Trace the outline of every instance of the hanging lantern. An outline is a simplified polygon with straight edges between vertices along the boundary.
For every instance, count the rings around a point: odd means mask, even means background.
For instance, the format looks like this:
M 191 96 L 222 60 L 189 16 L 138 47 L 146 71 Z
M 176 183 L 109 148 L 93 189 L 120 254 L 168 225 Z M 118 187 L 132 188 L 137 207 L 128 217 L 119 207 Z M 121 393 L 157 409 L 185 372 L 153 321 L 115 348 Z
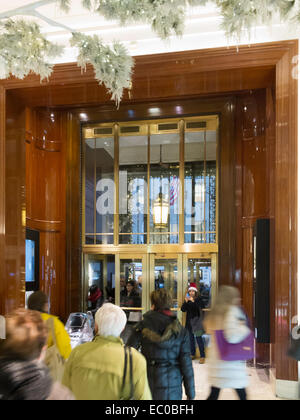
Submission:
M 156 228 L 161 228 L 159 229 L 165 228 L 168 226 L 169 214 L 169 204 L 167 200 L 164 197 L 162 193 L 160 193 L 158 197 L 154 202 L 153 210 L 153 214 L 154 224 Z

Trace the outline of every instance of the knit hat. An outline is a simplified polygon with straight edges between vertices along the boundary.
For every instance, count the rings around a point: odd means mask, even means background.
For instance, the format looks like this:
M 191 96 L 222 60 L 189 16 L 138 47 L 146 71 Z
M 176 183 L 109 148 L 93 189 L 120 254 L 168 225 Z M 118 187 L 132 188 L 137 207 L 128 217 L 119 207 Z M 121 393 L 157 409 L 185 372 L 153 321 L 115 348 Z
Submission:
M 190 285 L 188 291 L 193 291 L 198 292 L 198 290 L 196 284 L 197 283 L 190 283 Z

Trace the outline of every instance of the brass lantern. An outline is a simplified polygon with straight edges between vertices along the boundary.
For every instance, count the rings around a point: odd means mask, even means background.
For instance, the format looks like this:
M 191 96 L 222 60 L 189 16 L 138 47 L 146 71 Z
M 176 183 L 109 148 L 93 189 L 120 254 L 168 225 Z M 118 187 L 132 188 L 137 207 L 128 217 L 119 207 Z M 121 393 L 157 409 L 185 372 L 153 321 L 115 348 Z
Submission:
M 162 228 L 167 228 L 168 224 L 169 216 L 169 202 L 166 200 L 161 192 L 158 197 L 154 202 L 153 209 L 153 214 L 154 224 L 155 228 L 164 229 Z

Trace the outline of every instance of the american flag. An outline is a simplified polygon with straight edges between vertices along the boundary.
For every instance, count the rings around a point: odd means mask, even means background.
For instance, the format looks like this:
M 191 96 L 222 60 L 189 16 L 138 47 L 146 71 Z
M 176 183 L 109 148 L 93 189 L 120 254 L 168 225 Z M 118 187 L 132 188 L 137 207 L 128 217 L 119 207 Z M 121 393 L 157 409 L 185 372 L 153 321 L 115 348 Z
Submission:
M 170 206 L 174 206 L 175 203 L 177 199 L 178 195 L 179 180 L 177 176 L 172 176 L 170 180 Z

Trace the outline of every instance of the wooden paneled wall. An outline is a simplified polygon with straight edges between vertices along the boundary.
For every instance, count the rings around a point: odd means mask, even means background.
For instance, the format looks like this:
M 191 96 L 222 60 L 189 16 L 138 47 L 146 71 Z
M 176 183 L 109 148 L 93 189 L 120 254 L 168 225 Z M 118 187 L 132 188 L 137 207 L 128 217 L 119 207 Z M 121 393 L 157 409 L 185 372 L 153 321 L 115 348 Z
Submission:
M 253 91 L 238 97 L 236 105 L 236 178 L 237 229 L 236 231 L 237 239 L 236 270 L 240 281 L 240 287 L 243 299 L 243 304 L 250 318 L 253 318 L 253 280 L 254 276 L 253 269 L 253 232 L 256 221 L 261 218 L 270 218 L 272 227 L 274 224 L 275 211 L 274 204 L 275 193 L 274 186 L 275 156 L 275 104 L 272 89 L 269 88 L 265 90 Z M 265 365 L 270 365 L 270 345 L 258 345 L 257 352 L 257 362 Z M 273 289 L 275 284 L 274 269 L 274 249 L 272 248 L 270 256 L 271 266 L 271 283 Z M 272 325 L 274 325 L 275 314 L 272 310 Z
M 27 111 L 26 164 L 26 206 L 27 212 L 26 216 L 27 226 L 40 232 L 40 289 L 49 295 L 50 309 L 53 314 L 58 314 L 64 317 L 66 308 L 65 302 L 66 296 L 66 283 L 65 279 L 66 267 L 65 259 L 66 227 L 66 139 L 63 117 L 63 113 L 47 110 Z
M 24 307 L 25 301 L 25 228 L 26 224 L 25 217 L 26 212 L 25 196 L 25 109 L 22 103 L 16 101 L 12 94 L 8 94 L 1 88 L 0 93 L 1 125 L 1 132 L 0 143 L 1 147 L 0 170 L 0 214 L 0 268 L 1 272 L 0 289 L 0 313 L 5 314 L 19 307 Z

